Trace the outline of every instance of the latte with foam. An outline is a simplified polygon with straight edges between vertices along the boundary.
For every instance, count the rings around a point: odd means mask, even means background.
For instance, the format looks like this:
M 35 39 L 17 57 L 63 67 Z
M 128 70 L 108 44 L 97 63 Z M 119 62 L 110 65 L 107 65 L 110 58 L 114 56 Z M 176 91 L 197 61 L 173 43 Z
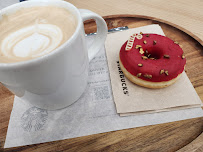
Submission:
M 10 63 L 23 61 L 28 60 L 42 56 L 51 52 L 68 40 L 72 36 L 75 31 L 77 25 L 77 21 L 74 15 L 70 13 L 67 9 L 54 6 L 35 6 L 37 7 L 23 8 L 19 10 L 14 13 L 7 15 L 2 15 L 0 22 L 0 63 Z

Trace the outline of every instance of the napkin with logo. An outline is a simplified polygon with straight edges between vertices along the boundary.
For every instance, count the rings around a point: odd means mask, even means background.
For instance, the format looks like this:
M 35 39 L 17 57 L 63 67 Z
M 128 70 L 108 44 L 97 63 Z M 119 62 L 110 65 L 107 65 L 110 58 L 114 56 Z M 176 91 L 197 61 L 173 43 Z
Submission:
M 116 105 L 117 112 L 120 116 L 124 116 L 136 114 L 141 113 L 149 113 L 165 111 L 175 110 L 179 109 L 197 107 L 201 107 L 201 101 L 191 83 L 185 72 L 184 72 L 179 80 L 174 84 L 166 88 L 158 89 L 150 89 L 138 86 L 128 80 L 123 74 L 120 68 L 119 61 L 119 52 L 121 47 L 128 38 L 134 33 L 141 33 L 139 32 L 148 33 L 153 33 L 157 34 L 164 35 L 163 31 L 159 25 L 150 25 L 141 27 L 121 32 L 114 33 L 108 36 L 105 44 L 106 48 L 106 52 L 110 74 L 111 82 L 113 93 L 114 101 Z

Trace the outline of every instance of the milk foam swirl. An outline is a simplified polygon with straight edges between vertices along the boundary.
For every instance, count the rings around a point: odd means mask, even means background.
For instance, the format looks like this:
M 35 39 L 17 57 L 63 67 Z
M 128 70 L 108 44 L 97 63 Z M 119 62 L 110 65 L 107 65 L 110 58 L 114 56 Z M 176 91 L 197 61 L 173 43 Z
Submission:
M 77 25 L 77 20 L 74 14 L 65 8 L 60 7 L 56 6 L 35 6 L 31 7 L 25 8 L 20 8 L 20 9 L 10 14 L 3 14 L 5 13 L 0 14 L 0 63 L 12 63 L 30 60 L 34 59 L 49 53 L 54 50 L 66 42 L 74 33 L 76 29 Z
M 55 25 L 49 24 L 38 24 L 30 26 L 18 30 L 13 33 L 9 35 L 2 41 L 1 50 L 2 55 L 10 59 L 14 59 L 31 58 L 35 58 L 46 54 L 52 51 L 57 47 L 58 47 L 61 42 L 63 38 L 63 34 L 60 28 Z

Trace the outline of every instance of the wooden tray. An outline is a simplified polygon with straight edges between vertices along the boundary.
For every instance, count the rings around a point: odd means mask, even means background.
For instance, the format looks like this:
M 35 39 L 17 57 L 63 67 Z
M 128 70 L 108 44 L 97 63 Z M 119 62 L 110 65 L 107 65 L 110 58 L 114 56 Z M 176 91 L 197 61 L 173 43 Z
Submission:
M 13 100 L 14 95 L 1 85 L 0 86 L 0 151 L 64 151 L 80 151 L 84 152 L 89 151 L 150 151 L 161 151 L 165 152 L 170 151 L 175 151 L 184 147 L 181 151 L 203 150 L 202 140 L 203 142 L 203 135 L 199 135 L 203 132 L 203 118 L 198 118 L 175 122 L 157 125 L 122 130 L 76 138 L 40 144 L 19 147 L 7 149 L 2 149 L 5 142 L 7 128 L 12 108 Z M 189 78 L 201 99 L 203 99 L 203 46 L 201 45 L 202 41 L 197 39 L 193 34 L 173 24 L 156 19 L 143 16 L 131 15 L 118 15 L 114 16 L 108 16 L 104 17 L 107 23 L 109 29 L 117 27 L 126 26 L 133 28 L 151 24 L 159 24 L 162 28 L 167 37 L 177 41 L 182 45 L 187 59 L 186 72 Z M 91 20 L 85 23 L 86 33 L 91 33 L 96 31 L 96 24 Z

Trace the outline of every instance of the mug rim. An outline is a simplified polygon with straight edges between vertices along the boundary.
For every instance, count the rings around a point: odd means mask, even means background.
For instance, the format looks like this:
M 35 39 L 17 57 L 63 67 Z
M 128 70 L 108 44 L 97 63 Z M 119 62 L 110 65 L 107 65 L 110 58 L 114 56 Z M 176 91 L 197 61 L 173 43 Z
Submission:
M 77 23 L 77 25 L 75 31 L 70 38 L 63 43 L 63 44 L 56 48 L 52 51 L 42 56 L 31 59 L 18 62 L 6 63 L 1 63 L 0 61 L 0 69 L 8 69 L 21 67 L 25 67 L 31 65 L 39 64 L 45 60 L 48 60 L 52 58 L 56 55 L 62 52 L 63 49 L 62 48 L 66 46 L 71 44 L 76 38 L 76 35 L 78 35 L 82 21 L 82 18 L 80 17 L 80 13 L 78 9 L 72 4 L 66 1 L 60 0 L 28 0 L 30 1 L 25 1 L 14 4 L 6 7 L 0 10 L 0 16 L 8 12 L 14 8 L 18 7 L 20 5 L 24 5 L 26 9 L 29 5 L 26 4 L 33 3 L 38 3 L 39 5 L 35 5 L 37 6 L 49 6 L 49 4 L 59 3 L 64 4 L 63 7 L 64 8 L 68 10 L 67 5 L 71 6 L 76 14 L 75 16 Z M 47 5 L 40 5 L 40 3 L 40 2 L 47 3 Z M 16 11 L 23 7 L 23 6 L 16 10 Z M 11 15 L 13 13 L 12 11 Z

